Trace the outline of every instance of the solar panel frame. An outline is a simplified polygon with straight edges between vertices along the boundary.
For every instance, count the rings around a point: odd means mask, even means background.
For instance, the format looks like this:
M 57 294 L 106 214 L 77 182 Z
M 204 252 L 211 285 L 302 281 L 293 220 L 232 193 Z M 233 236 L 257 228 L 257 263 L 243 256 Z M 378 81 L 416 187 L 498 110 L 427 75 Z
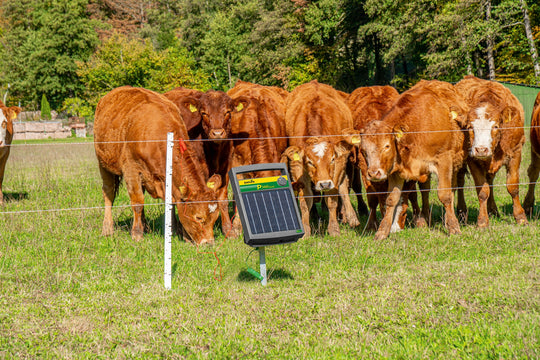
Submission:
M 298 206 L 291 184 L 289 175 L 285 163 L 268 163 L 266 164 L 257 164 L 232 168 L 229 172 L 230 181 L 244 233 L 244 242 L 248 245 L 256 247 L 289 243 L 295 242 L 304 235 L 304 231 Z M 246 186 L 240 186 L 239 174 L 273 170 L 280 171 L 282 177 L 287 179 L 286 185 L 268 189 L 250 189 Z M 272 178 L 256 178 L 257 182 Z M 270 204 L 272 208 L 272 214 L 270 210 Z

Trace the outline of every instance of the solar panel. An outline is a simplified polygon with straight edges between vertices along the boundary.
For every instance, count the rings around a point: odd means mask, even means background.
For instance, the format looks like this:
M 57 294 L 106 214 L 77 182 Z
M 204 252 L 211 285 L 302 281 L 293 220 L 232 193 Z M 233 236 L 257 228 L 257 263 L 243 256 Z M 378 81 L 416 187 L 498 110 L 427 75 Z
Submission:
M 238 211 L 244 231 L 244 240 L 246 244 L 256 247 L 294 242 L 304 235 L 304 232 L 297 203 L 285 164 L 279 163 L 259 164 L 233 168 L 228 172 Z M 275 170 L 281 174 L 277 176 L 246 179 L 239 179 L 239 175 L 252 172 L 268 171 Z

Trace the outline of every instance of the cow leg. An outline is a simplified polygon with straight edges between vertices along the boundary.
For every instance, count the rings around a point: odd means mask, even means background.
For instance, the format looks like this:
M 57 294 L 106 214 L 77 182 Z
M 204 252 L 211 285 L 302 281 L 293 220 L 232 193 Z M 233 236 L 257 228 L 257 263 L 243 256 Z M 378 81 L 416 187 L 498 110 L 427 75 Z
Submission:
M 227 186 L 222 186 L 218 191 L 218 206 L 220 210 L 220 213 L 222 225 L 222 232 L 226 238 L 233 238 L 238 237 L 239 233 L 234 233 L 228 210 L 228 206 L 229 204 L 227 194 Z
M 420 215 L 420 209 L 418 203 L 416 188 L 416 182 L 412 181 L 409 181 L 404 184 L 404 192 L 402 196 L 402 204 L 403 208 L 402 213 L 398 222 L 401 229 L 404 229 L 407 215 L 408 203 L 410 201 L 413 212 L 413 219 L 416 220 Z
M 391 230 L 396 210 L 400 200 L 401 200 L 401 194 L 404 182 L 405 181 L 398 176 L 394 174 L 390 176 L 388 188 L 390 192 L 386 200 L 386 204 L 385 213 L 378 230 L 375 235 L 375 240 L 381 240 L 386 238 L 389 234 Z
M 304 229 L 304 238 L 311 237 L 310 218 L 310 211 L 313 204 L 313 196 L 311 188 L 310 183 L 307 184 L 309 185 L 303 184 L 298 191 L 298 198 L 301 212 L 302 222 Z
M 346 222 L 352 227 L 356 227 L 360 225 L 358 218 L 354 209 L 351 203 L 349 193 L 349 180 L 346 175 L 345 177 L 339 186 L 339 197 L 341 198 L 342 208 Z M 335 199 L 338 201 L 338 198 Z
M 487 182 L 490 187 L 490 191 L 489 196 L 487 202 L 488 213 L 490 216 L 494 216 L 498 217 L 500 216 L 495 200 L 493 190 L 493 182 L 495 175 L 496 174 L 491 174 L 487 173 L 486 176 Z
M 489 226 L 489 220 L 488 207 L 487 205 L 490 192 L 490 187 L 488 182 L 486 178 L 484 169 L 473 161 L 469 165 L 474 182 L 479 202 L 479 212 L 477 222 L 477 227 L 484 228 Z
M 468 216 L 468 211 L 464 195 L 465 177 L 466 171 L 466 164 L 458 171 L 457 178 L 457 214 L 459 221 L 463 224 L 467 224 Z
M 340 232 L 339 225 L 337 219 L 337 210 L 339 199 L 339 195 L 335 188 L 334 190 L 327 191 L 327 195 L 325 198 L 327 205 L 329 213 L 328 234 L 332 236 L 339 236 Z
M 232 222 L 232 232 L 239 235 L 242 231 L 242 227 L 241 220 L 238 214 L 237 208 L 235 205 L 235 211 Z
M 513 215 L 518 225 L 524 225 L 528 224 L 526 217 L 525 212 L 520 203 L 519 198 L 519 170 L 521 159 L 521 152 L 516 152 L 514 157 L 510 161 L 507 166 L 507 190 L 512 198 L 513 202 Z
M 131 236 L 134 241 L 138 241 L 142 240 L 144 232 L 144 193 L 142 184 L 139 173 L 135 171 L 131 172 L 125 172 L 124 177 L 129 195 L 133 213 L 133 223 L 131 232 Z
M 366 190 L 368 202 L 369 210 L 370 208 L 369 216 L 367 222 L 366 228 L 369 230 L 377 230 L 378 225 L 376 213 L 377 211 L 377 207 L 379 204 L 379 196 L 376 191 L 373 187 L 368 187 Z
M 112 208 L 118 188 L 119 184 L 119 176 L 112 173 L 100 166 L 99 165 L 100 174 L 102 178 L 102 191 L 105 205 L 104 214 L 104 218 L 102 228 L 102 235 L 107 236 L 112 235 L 114 231 L 114 225 L 112 215 Z
M 524 211 L 532 217 L 535 203 L 535 185 L 540 173 L 540 156 L 535 152 L 531 150 L 531 162 L 527 170 L 529 181 L 527 194 L 526 195 L 523 204 Z
M 431 211 L 429 202 L 429 198 L 431 189 L 431 175 L 429 175 L 426 181 L 422 183 L 423 182 L 418 183 L 422 200 L 421 216 L 417 219 L 416 223 L 416 227 L 425 227 L 431 225 Z
M 0 206 L 3 206 L 4 204 L 2 186 L 4 177 L 6 162 L 7 164 L 7 155 L 3 155 L 5 156 L 0 157 Z
M 348 172 L 350 175 L 349 177 L 351 182 L 351 186 L 357 198 L 357 204 L 358 214 L 363 215 L 368 215 L 368 208 L 362 196 L 362 180 L 361 176 L 360 171 L 355 165 L 350 162 L 349 161 L 347 166 L 351 168 Z
M 445 225 L 450 235 L 455 234 L 461 234 L 459 223 L 454 211 L 454 193 L 452 187 L 455 179 L 452 167 L 452 159 L 449 157 L 445 159 L 441 159 L 438 169 L 438 195 L 439 199 L 445 208 Z

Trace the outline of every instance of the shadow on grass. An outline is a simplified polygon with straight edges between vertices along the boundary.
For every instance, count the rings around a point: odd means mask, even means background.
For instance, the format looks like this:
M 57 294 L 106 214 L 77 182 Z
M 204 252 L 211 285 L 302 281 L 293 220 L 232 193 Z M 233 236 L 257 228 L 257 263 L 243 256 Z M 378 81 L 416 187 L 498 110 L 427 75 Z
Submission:
M 269 269 L 267 273 L 268 280 L 293 280 L 294 278 L 291 273 L 286 270 L 282 269 Z M 237 276 L 237 280 L 243 282 L 260 282 L 260 280 L 255 277 L 250 273 L 246 270 L 242 270 Z
M 4 201 L 9 202 L 19 201 L 28 199 L 29 197 L 28 193 L 26 192 L 5 192 L 7 193 L 3 193 L 4 199 Z

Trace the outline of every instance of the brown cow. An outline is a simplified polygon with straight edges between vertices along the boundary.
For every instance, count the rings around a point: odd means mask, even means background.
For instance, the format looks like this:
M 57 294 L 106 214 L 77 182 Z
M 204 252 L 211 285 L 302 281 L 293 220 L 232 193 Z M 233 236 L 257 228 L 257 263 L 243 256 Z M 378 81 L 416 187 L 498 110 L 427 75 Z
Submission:
M 260 85 L 242 81 L 238 81 L 233 88 L 226 93 L 234 99 L 241 97 L 249 99 L 249 104 L 247 108 L 232 116 L 232 135 L 234 139 L 234 153 L 232 161 L 232 167 L 256 164 L 280 162 L 281 153 L 287 148 L 287 141 L 285 129 L 285 121 L 286 103 L 289 93 L 281 88 Z M 257 176 L 272 176 L 261 171 Z
M 176 104 L 183 114 L 186 110 L 198 114 L 199 123 L 196 122 L 197 116 L 190 116 L 188 122 L 191 128 L 189 138 L 201 140 L 202 146 L 196 146 L 197 152 L 201 162 L 205 161 L 208 167 L 209 174 L 219 174 L 223 180 L 221 186 L 217 189 L 220 209 L 223 234 L 228 237 L 234 237 L 238 235 L 232 231 L 232 226 L 228 210 L 228 198 L 227 193 L 228 177 L 233 151 L 233 145 L 231 139 L 231 117 L 233 113 L 240 112 L 248 105 L 248 101 L 243 97 L 233 100 L 225 92 L 211 90 L 204 92 L 198 92 L 186 93 L 186 97 L 178 96 L 177 92 L 186 90 L 177 89 L 164 94 Z
M 438 197 L 446 209 L 445 224 L 450 234 L 460 234 L 459 223 L 455 215 L 453 205 L 454 199 L 452 188 L 457 172 L 462 166 L 465 159 L 465 137 L 461 129 L 465 124 L 466 105 L 451 84 L 435 80 L 429 81 L 422 80 L 400 96 L 395 104 L 380 122 L 375 120 L 369 123 L 362 135 L 361 148 L 366 160 L 368 180 L 374 182 L 388 180 L 390 193 L 386 201 L 386 213 L 374 238 L 385 239 L 392 229 L 394 216 L 400 216 L 400 203 L 402 189 L 405 181 L 415 181 L 426 182 L 432 172 L 438 175 Z
M 315 80 L 297 87 L 291 94 L 287 102 L 286 123 L 286 129 L 290 145 L 282 155 L 282 161 L 288 164 L 291 176 L 299 192 L 299 199 L 305 236 L 310 236 L 311 232 L 309 221 L 309 216 L 313 201 L 312 183 L 315 190 L 325 192 L 329 197 L 325 197 L 329 211 L 328 234 L 333 235 L 340 235 L 337 219 L 338 194 L 343 203 L 345 219 L 351 226 L 358 226 L 359 222 L 350 201 L 348 179 L 346 172 L 346 165 L 353 146 L 343 136 L 346 130 L 352 130 L 352 116 L 346 102 L 347 94 L 337 91 L 330 86 L 318 82 Z
M 354 129 L 362 132 L 363 130 L 371 120 L 380 120 L 387 113 L 398 98 L 399 94 L 396 89 L 390 86 L 369 86 L 355 89 L 350 95 L 348 101 L 353 117 Z M 369 182 L 367 179 L 367 165 L 362 154 L 358 151 L 356 158 L 356 167 L 360 169 L 361 178 L 356 170 L 351 178 L 353 191 L 357 194 L 359 205 L 361 201 L 361 182 L 365 183 L 368 202 L 370 210 L 366 228 L 370 230 L 377 230 L 377 218 L 376 214 L 377 206 L 380 205 L 382 215 L 384 216 L 385 209 L 384 205 L 387 197 L 388 181 L 376 182 Z M 429 192 L 422 190 L 423 202 L 423 215 L 419 216 L 420 212 L 415 191 L 416 182 L 404 184 L 405 191 L 403 193 L 404 198 L 402 202 L 403 206 L 402 216 L 398 221 L 400 228 L 404 228 L 406 217 L 406 209 L 409 198 L 413 207 L 413 211 L 417 226 L 422 226 L 426 225 L 425 218 L 429 218 L 428 209 L 428 202 Z
M 507 170 L 507 189 L 513 200 L 513 215 L 518 224 L 527 224 L 526 216 L 519 200 L 519 170 L 521 159 L 521 151 L 525 140 L 524 129 L 524 113 L 522 105 L 512 93 L 500 83 L 480 79 L 473 76 L 467 76 L 454 86 L 469 106 L 467 117 L 467 126 L 469 130 L 470 146 L 468 153 L 467 163 L 474 180 L 478 195 L 479 203 L 478 227 L 486 227 L 490 224 L 488 212 L 499 216 L 493 193 L 490 189 L 493 185 L 493 179 L 500 168 L 504 165 Z M 463 194 L 463 188 L 459 186 L 458 210 L 466 221 L 467 209 Z M 460 180 L 460 186 L 464 180 Z
M 529 186 L 523 205 L 525 212 L 533 216 L 534 204 L 535 206 L 535 196 L 534 192 L 536 183 L 540 172 L 540 91 L 535 100 L 531 121 L 530 137 L 531 147 L 531 162 L 528 168 Z
M 287 141 L 285 127 L 286 101 L 290 93 L 277 87 L 259 85 L 239 80 L 227 93 L 231 98 L 235 99 L 243 97 L 249 99 L 249 105 L 242 112 L 233 114 L 231 128 L 234 148 L 231 167 L 267 163 L 275 163 L 280 161 L 282 152 L 287 148 Z M 245 177 L 263 177 L 280 175 L 270 171 L 262 171 L 255 174 L 244 174 Z M 239 234 L 241 227 L 240 218 L 235 215 L 233 223 L 233 234 Z
M 4 177 L 6 163 L 10 153 L 11 144 L 13 137 L 14 133 L 13 126 L 13 121 L 18 115 L 22 110 L 20 107 L 15 106 L 9 107 L 5 106 L 3 102 L 0 101 L 0 121 L 1 125 L 0 130 L 0 206 L 4 205 L 2 189 L 2 185 Z
M 144 191 L 148 192 L 152 197 L 164 199 L 165 187 L 166 140 L 168 132 L 174 132 L 174 139 L 188 139 L 187 131 L 178 109 L 173 103 L 161 95 L 146 89 L 124 86 L 112 90 L 99 101 L 95 114 L 94 133 L 95 149 L 103 182 L 103 193 L 105 204 L 105 214 L 103 224 L 103 235 L 113 234 L 112 206 L 117 193 L 121 177 L 124 178 L 131 201 L 134 218 L 131 235 L 134 240 L 142 239 L 144 228 Z M 184 144 L 183 140 L 173 150 L 173 183 L 172 192 L 173 202 L 176 203 L 180 222 L 186 235 L 197 244 L 214 242 L 213 226 L 218 216 L 217 207 L 217 190 L 221 184 L 221 177 L 217 174 L 208 179 L 190 143 Z

